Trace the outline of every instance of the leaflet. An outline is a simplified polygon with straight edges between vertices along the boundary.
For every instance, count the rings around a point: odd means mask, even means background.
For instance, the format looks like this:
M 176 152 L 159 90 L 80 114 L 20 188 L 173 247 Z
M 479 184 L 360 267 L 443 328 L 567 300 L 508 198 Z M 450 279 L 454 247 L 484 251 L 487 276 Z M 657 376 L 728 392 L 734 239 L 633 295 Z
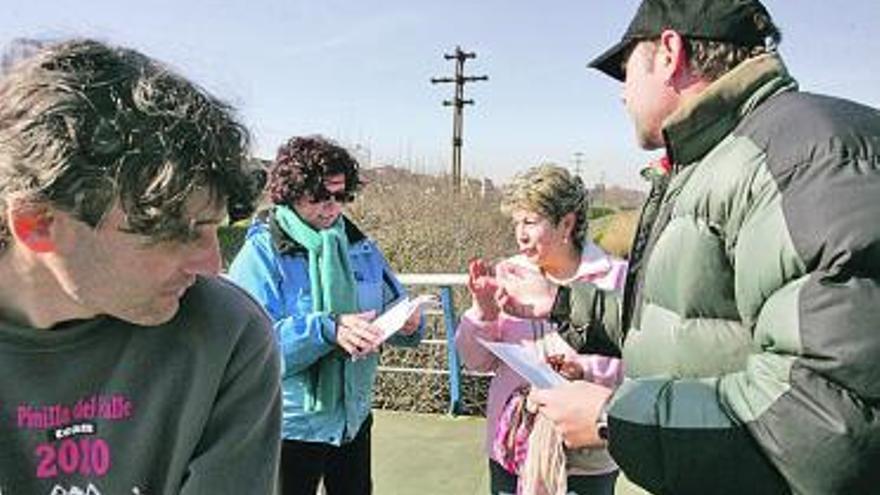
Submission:
M 519 344 L 502 342 L 493 342 L 478 338 L 478 342 L 485 347 L 532 385 L 540 389 L 551 388 L 566 383 L 566 379 L 560 375 L 546 362 L 537 358 L 534 352 Z
M 423 294 L 418 296 L 410 298 L 405 298 L 395 304 L 381 315 L 374 320 L 373 324 L 379 327 L 383 332 L 383 341 L 387 339 L 402 328 L 411 315 L 417 311 L 439 306 L 439 301 L 437 296 L 429 294 Z

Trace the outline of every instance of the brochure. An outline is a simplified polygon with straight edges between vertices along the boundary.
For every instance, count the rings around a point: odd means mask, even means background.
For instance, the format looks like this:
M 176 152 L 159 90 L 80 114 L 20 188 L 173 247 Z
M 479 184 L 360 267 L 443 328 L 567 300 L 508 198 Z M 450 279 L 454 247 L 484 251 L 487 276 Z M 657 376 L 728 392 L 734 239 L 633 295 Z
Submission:
M 477 338 L 478 342 L 485 347 L 532 385 L 540 389 L 551 388 L 566 383 L 566 379 L 560 375 L 546 362 L 537 358 L 534 352 L 519 344 L 502 342 L 492 342 Z
M 383 341 L 401 329 L 412 314 L 417 311 L 439 306 L 439 300 L 436 295 L 427 294 L 423 294 L 418 296 L 410 298 L 405 298 L 398 302 L 373 321 L 375 325 L 382 329 L 383 333 Z

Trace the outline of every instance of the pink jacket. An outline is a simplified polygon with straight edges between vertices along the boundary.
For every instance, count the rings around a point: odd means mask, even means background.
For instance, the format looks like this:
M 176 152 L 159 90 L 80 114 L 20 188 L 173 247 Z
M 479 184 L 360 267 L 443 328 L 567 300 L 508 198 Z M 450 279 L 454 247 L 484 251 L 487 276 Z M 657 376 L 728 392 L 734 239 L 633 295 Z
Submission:
M 491 446 L 498 419 L 504 405 L 513 391 L 527 382 L 479 343 L 477 337 L 491 341 L 518 342 L 532 349 L 542 357 L 553 354 L 563 354 L 581 364 L 587 380 L 610 387 L 616 386 L 622 379 L 622 367 L 619 359 L 595 355 L 579 355 L 557 334 L 550 321 L 524 320 L 502 313 L 497 320 L 489 322 L 478 320 L 474 315 L 474 310 L 470 309 L 464 313 L 456 330 L 455 340 L 456 346 L 465 366 L 472 371 L 494 372 L 488 393 L 486 447 L 488 455 L 492 456 Z M 622 290 L 626 269 L 626 262 L 611 257 L 589 242 L 584 248 L 580 267 L 572 280 L 588 281 L 605 290 Z M 617 468 L 605 451 L 598 451 L 585 463 L 580 461 L 568 471 L 572 474 L 594 474 L 612 471 Z M 514 256 L 508 261 L 533 266 L 521 256 Z

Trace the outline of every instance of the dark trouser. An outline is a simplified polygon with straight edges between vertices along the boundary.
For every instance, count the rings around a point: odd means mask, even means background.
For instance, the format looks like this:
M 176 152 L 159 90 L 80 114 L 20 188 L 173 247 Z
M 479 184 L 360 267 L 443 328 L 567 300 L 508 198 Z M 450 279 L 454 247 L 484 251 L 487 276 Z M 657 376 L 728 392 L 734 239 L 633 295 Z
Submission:
M 286 495 L 314 495 L 322 478 L 327 495 L 368 495 L 372 493 L 371 467 L 371 434 L 372 416 L 369 416 L 353 440 L 338 447 L 330 444 L 283 440 L 282 444 L 280 469 L 281 477 L 281 494 Z
M 618 472 L 613 472 L 600 475 L 580 475 L 567 477 L 568 495 L 613 495 Z M 492 495 L 516 494 L 517 476 L 508 472 L 498 463 L 490 459 L 489 463 L 490 475 L 490 489 Z

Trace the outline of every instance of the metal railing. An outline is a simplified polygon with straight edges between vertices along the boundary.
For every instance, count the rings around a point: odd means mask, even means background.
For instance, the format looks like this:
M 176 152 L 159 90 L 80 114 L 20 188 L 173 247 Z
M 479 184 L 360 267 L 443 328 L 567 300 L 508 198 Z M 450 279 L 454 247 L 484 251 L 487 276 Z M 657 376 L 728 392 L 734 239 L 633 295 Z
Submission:
M 445 341 L 447 357 L 447 370 L 406 370 L 385 368 L 386 371 L 404 371 L 437 374 L 447 374 L 450 393 L 450 400 L 448 412 L 453 415 L 459 414 L 462 410 L 461 391 L 461 371 L 460 360 L 454 344 L 455 332 L 458 322 L 458 318 L 455 311 L 453 292 L 454 286 L 464 286 L 467 282 L 467 274 L 398 274 L 399 279 L 403 285 L 411 287 L 435 287 L 439 289 L 442 311 L 442 318 L 445 329 Z M 423 344 L 444 344 L 443 341 L 424 340 Z

